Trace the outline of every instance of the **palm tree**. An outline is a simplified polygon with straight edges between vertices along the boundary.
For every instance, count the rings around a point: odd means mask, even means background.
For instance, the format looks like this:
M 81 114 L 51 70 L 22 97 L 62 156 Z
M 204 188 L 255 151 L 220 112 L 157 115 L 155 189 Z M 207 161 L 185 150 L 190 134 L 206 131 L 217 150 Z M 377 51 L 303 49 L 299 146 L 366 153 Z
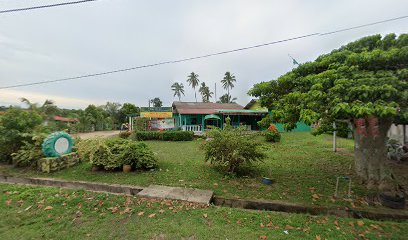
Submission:
M 203 82 L 201 84 L 201 88 L 200 86 L 199 91 L 202 96 L 202 101 L 205 102 L 209 102 L 209 99 L 212 97 L 213 93 L 213 91 L 212 93 L 207 85 Z
M 199 75 L 194 73 L 195 72 L 191 72 L 191 73 L 188 77 L 187 82 L 189 85 L 190 86 L 194 89 L 196 103 L 197 101 L 196 93 L 195 89 L 198 85 L 200 81 L 199 82 L 198 76 L 199 78 Z
M 31 103 L 31 101 L 30 101 L 26 98 L 23 97 L 21 98 L 20 99 L 21 102 L 26 104 L 30 110 L 36 110 L 38 108 L 38 104 L 36 103 Z
M 171 86 L 172 91 L 174 91 L 174 96 L 178 96 L 180 102 L 181 95 L 185 96 L 184 95 L 184 87 L 182 83 L 179 83 L 177 82 L 175 83 Z
M 238 99 L 236 97 L 232 98 L 230 95 L 226 94 L 225 94 L 221 96 L 217 102 L 218 103 L 236 103 L 234 102 Z
M 227 96 L 230 96 L 230 91 L 228 91 L 234 87 L 234 84 L 232 83 L 236 82 L 235 76 L 230 73 L 231 72 L 226 72 L 224 77 L 221 81 L 223 88 L 227 90 Z

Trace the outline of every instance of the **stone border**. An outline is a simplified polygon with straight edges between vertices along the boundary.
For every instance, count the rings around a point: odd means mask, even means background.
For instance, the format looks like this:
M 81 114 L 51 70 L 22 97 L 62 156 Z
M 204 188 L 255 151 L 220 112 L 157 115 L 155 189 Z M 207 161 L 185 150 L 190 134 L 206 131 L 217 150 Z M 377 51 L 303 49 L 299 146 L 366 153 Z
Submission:
M 359 218 L 365 218 L 373 220 L 381 220 L 404 221 L 408 220 L 408 212 L 397 212 L 397 210 L 389 210 L 394 213 L 376 211 L 358 210 L 348 208 L 334 207 L 318 207 L 306 206 L 295 204 L 286 203 L 278 201 L 253 200 L 237 199 L 230 199 L 221 197 L 213 196 L 212 203 L 217 206 L 257 210 L 262 210 L 295 213 L 304 213 L 314 215 L 332 215 L 340 217 Z M 1 175 L 0 173 L 0 183 L 8 183 L 34 185 L 57 187 L 76 189 L 82 189 L 99 192 L 103 192 L 117 194 L 136 195 L 145 188 L 139 186 L 127 185 L 111 184 L 80 181 L 69 181 L 57 179 L 37 178 L 24 178 Z
M 364 218 L 374 220 L 383 220 L 400 221 L 404 221 L 408 220 L 408 212 L 401 212 L 396 210 L 390 209 L 393 213 L 377 211 L 361 210 L 353 209 L 345 207 L 325 207 L 323 206 L 319 207 L 307 206 L 276 201 L 255 200 L 235 199 L 230 199 L 221 197 L 213 196 L 213 204 L 217 206 L 257 210 L 262 210 L 283 212 L 294 213 L 304 213 L 314 215 L 332 215 L 340 217 L 355 218 Z
M 138 186 L 128 185 L 111 184 L 91 182 L 79 181 L 69 181 L 56 179 L 38 178 L 24 178 L 8 176 L 0 175 L 0 182 L 5 183 L 25 184 L 30 185 L 34 185 L 47 186 L 67 188 L 74 189 L 81 189 L 99 192 L 106 192 L 110 193 L 119 194 L 135 195 L 144 189 Z

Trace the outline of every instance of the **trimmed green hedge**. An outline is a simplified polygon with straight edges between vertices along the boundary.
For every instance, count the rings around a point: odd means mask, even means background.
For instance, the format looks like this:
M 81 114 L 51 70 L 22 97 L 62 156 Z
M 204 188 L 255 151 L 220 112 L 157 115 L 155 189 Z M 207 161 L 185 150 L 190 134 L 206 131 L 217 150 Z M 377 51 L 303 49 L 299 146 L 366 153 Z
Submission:
M 193 140 L 194 134 L 194 132 L 190 131 L 165 131 L 161 132 L 153 131 L 136 131 L 133 136 L 133 139 L 141 141 L 152 140 L 173 141 L 189 141 Z

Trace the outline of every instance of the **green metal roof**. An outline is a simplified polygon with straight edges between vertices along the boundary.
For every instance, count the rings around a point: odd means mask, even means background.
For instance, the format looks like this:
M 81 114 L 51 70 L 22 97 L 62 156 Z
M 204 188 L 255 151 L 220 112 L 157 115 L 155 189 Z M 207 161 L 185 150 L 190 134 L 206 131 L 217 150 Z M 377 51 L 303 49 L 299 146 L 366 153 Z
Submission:
M 206 115 L 204 118 L 205 120 L 210 119 L 215 119 L 220 120 L 222 119 L 218 116 L 214 114 L 208 114 L 210 115 Z

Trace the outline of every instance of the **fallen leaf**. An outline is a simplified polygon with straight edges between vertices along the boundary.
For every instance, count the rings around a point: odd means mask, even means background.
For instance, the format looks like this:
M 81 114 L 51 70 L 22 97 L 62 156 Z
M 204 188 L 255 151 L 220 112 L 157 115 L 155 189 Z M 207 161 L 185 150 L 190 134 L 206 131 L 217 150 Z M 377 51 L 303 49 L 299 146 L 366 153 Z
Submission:
M 26 211 L 27 211 L 31 209 L 32 207 L 32 205 L 28 206 L 28 207 L 23 210 Z
M 206 213 L 202 215 L 204 216 L 202 217 L 207 218 L 208 216 L 208 214 Z
M 320 198 L 318 194 L 317 195 L 316 193 L 312 195 L 312 198 L 317 199 L 319 199 Z
M 262 223 L 260 223 L 260 227 L 264 227 L 264 224 Z
M 263 235 L 259 237 L 261 238 L 259 239 L 267 239 L 267 236 Z
M 295 228 L 289 225 L 287 225 L 286 224 L 285 229 L 290 230 L 288 229 L 293 229 Z
M 154 214 L 151 214 L 147 217 L 152 218 L 153 218 L 157 215 L 153 213 Z
M 166 211 L 162 209 L 158 211 L 160 212 L 158 213 L 162 213 L 161 214 L 165 212 Z
M 362 220 L 358 220 L 357 223 L 357 225 L 361 227 L 364 226 L 364 222 Z
M 43 209 L 45 210 L 52 210 L 54 208 L 52 206 L 48 206 Z
M 140 216 L 144 215 L 144 212 L 140 212 L 139 211 L 138 216 Z
M 7 206 L 8 206 L 12 203 L 12 199 L 8 199 L 6 202 Z
M 315 237 L 316 240 L 321 240 L 321 239 L 320 235 L 316 235 L 316 239 Z

